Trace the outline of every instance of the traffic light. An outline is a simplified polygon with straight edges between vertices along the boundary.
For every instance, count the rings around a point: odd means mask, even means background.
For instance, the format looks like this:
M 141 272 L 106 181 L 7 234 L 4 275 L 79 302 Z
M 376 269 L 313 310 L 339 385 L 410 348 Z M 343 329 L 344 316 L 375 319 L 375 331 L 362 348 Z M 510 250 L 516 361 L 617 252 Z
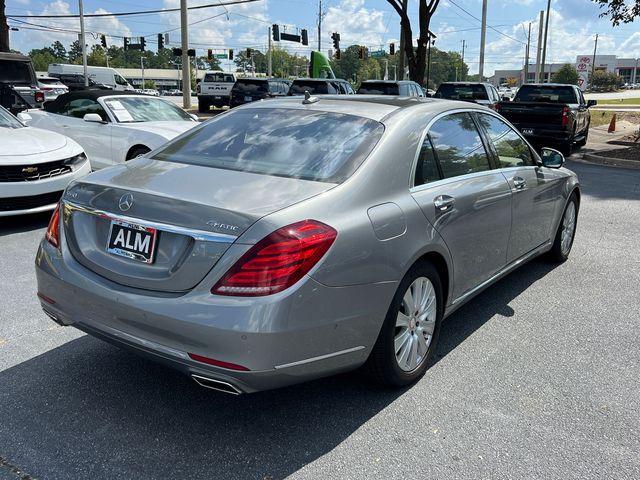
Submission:
M 108 48 L 107 47 L 106 37 L 103 33 L 100 37 L 101 44 L 104 49 Z
M 301 32 L 301 44 L 307 46 L 308 44 L 308 33 L 307 29 L 302 29 Z
M 180 48 L 172 48 L 172 52 L 174 56 L 181 56 L 182 54 L 182 49 Z
M 333 46 L 335 50 L 340 50 L 339 44 L 340 38 L 340 34 L 334 32 L 331 36 L 331 37 L 333 41 Z
M 251 48 L 247 48 L 246 51 L 246 58 L 249 59 L 251 58 L 252 54 L 252 50 Z
M 365 47 L 361 46 L 359 46 L 359 59 L 363 60 L 365 57 Z
M 334 59 L 336 60 L 340 60 L 341 58 L 341 52 L 340 50 L 336 50 L 334 54 Z
M 391 42 L 389 46 L 389 55 L 395 55 L 395 43 Z
M 280 37 L 279 26 L 278 24 L 273 24 L 272 27 L 272 37 L 274 41 L 280 41 Z
M 123 43 L 123 48 L 126 52 L 129 48 L 130 38 L 126 37 L 123 39 L 124 45 Z
M 207 54 L 207 58 L 210 62 L 213 58 L 213 53 L 212 49 L 208 49 Z
M 195 57 L 196 55 L 196 50 L 194 49 L 188 49 L 187 51 L 187 55 L 190 57 Z
M 145 50 L 146 42 L 145 38 L 144 37 L 140 37 L 139 39 L 140 43 L 140 50 L 143 51 Z
M 158 50 L 164 49 L 164 35 L 160 33 L 160 34 L 157 35 L 158 41 Z
M 233 60 L 234 56 L 234 54 L 233 49 L 229 49 L 228 52 L 228 58 L 229 60 Z

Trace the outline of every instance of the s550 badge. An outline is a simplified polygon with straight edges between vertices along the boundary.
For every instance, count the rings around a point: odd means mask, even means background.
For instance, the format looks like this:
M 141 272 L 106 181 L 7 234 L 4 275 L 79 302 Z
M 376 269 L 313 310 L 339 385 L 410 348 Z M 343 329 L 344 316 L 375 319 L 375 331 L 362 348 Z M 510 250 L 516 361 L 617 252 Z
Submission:
M 219 229 L 229 231 L 234 231 L 238 230 L 238 226 L 228 224 L 219 222 L 214 220 L 211 220 L 205 223 L 213 229 Z

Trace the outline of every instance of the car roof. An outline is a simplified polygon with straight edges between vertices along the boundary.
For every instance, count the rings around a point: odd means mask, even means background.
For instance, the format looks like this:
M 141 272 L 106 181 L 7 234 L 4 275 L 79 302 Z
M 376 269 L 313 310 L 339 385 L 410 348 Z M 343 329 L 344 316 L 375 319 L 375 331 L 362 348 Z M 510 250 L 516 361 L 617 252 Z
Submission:
M 236 110 L 252 108 L 276 108 L 310 110 L 356 115 L 381 122 L 409 109 L 418 108 L 430 111 L 435 114 L 442 112 L 456 109 L 475 110 L 489 110 L 479 105 L 468 102 L 431 98 L 384 95 L 319 95 L 311 97 L 312 103 L 307 102 L 299 97 L 285 97 L 264 102 L 253 102 L 241 107 Z
M 44 109 L 51 112 L 56 112 L 65 104 L 70 101 L 78 99 L 83 99 L 96 100 L 102 97 L 111 96 L 135 96 L 137 95 L 130 92 L 123 91 L 103 90 L 81 90 L 77 91 L 73 91 L 59 96 L 54 100 L 45 104 Z M 149 98 L 151 97 L 145 96 L 143 98 Z
M 395 84 L 418 83 L 410 80 L 379 80 L 371 79 L 369 80 L 365 80 L 361 82 L 362 84 L 369 83 L 376 83 L 391 84 Z
M 463 81 L 457 82 L 451 82 L 447 81 L 449 82 L 443 82 L 439 85 L 446 85 L 444 84 L 451 85 L 479 85 L 492 86 L 492 84 L 488 82 L 461 82 Z
M 311 82 L 322 82 L 339 81 L 346 82 L 346 80 L 338 78 L 297 78 L 293 80 L 294 83 L 298 81 Z

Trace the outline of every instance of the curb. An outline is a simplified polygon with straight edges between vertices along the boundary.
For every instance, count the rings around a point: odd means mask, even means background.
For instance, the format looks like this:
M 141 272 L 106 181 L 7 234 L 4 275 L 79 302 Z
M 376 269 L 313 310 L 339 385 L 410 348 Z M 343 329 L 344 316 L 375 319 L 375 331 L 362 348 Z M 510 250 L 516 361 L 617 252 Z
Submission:
M 584 153 L 581 159 L 573 159 L 571 160 L 582 161 L 588 163 L 601 165 L 615 167 L 623 168 L 640 169 L 640 158 L 638 161 L 634 160 L 611 158 L 613 157 L 606 157 L 590 153 Z

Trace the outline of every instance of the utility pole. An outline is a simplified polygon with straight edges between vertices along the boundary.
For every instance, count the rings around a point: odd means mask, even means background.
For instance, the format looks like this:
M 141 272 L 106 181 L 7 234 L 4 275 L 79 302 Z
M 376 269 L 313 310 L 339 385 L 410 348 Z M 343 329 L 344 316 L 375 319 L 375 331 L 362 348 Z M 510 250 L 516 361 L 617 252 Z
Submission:
M 543 45 L 542 59 L 541 63 L 542 73 L 542 77 L 541 82 L 544 83 L 545 81 L 545 69 L 546 71 L 545 65 L 546 59 L 547 41 L 549 24 L 551 0 L 548 0 L 547 10 L 545 23 L 545 27 Z M 549 83 L 550 81 L 550 75 L 549 76 Z
M 5 12 L 5 0 L 0 0 L 0 52 L 10 52 L 9 29 Z
M 483 0 L 482 12 L 481 33 L 480 51 L 479 66 L 479 81 L 482 82 L 483 81 L 484 71 L 485 44 L 486 35 L 487 17 L 487 0 Z
M 319 0 L 318 21 L 318 52 L 321 52 L 321 34 L 322 14 L 322 0 Z
M 540 64 L 542 44 L 543 29 L 544 15 L 544 11 L 540 11 L 539 24 L 539 32 L 537 42 L 536 65 L 535 79 L 535 83 L 540 83 Z
M 144 59 L 145 59 L 142 55 L 140 58 L 141 65 L 141 69 L 142 83 L 141 88 L 144 89 L 145 87 L 145 80 L 144 63 Z
M 83 8 L 83 0 L 79 0 L 79 5 L 80 27 L 81 31 L 79 41 L 80 41 L 82 50 L 83 68 L 84 83 L 85 87 L 88 87 L 87 62 L 86 44 L 85 35 L 84 15 Z
M 190 65 L 188 53 L 189 44 L 188 39 L 188 21 L 187 0 L 180 0 L 181 16 L 180 14 L 181 27 L 182 64 L 182 79 L 183 101 L 183 108 L 187 109 L 191 109 L 191 99 L 190 92 L 191 88 Z
M 527 43 L 525 53 L 524 77 L 523 84 L 529 83 L 528 82 L 529 59 L 530 52 L 531 30 L 531 22 L 529 22 Z
M 464 64 L 465 46 L 466 40 L 462 40 L 462 53 L 461 57 L 462 61 L 461 68 L 461 80 L 464 81 L 466 80 L 464 70 Z
M 598 34 L 596 33 L 594 48 L 594 51 L 592 60 L 591 79 L 592 79 L 595 72 L 595 63 L 597 48 L 598 38 Z M 592 83 L 592 80 L 589 81 L 590 87 Z
M 412 39 L 406 39 L 404 33 L 403 22 L 401 19 L 400 44 L 400 49 L 398 58 L 397 63 L 397 68 L 399 72 L 400 76 L 400 80 L 404 80 L 405 64 L 405 44 L 407 41 L 412 42 Z M 408 0 L 402 0 L 402 10 L 405 15 L 407 14 L 408 4 Z
M 268 63 L 268 76 L 271 77 L 272 75 L 272 28 L 268 27 L 268 53 L 267 57 Z

